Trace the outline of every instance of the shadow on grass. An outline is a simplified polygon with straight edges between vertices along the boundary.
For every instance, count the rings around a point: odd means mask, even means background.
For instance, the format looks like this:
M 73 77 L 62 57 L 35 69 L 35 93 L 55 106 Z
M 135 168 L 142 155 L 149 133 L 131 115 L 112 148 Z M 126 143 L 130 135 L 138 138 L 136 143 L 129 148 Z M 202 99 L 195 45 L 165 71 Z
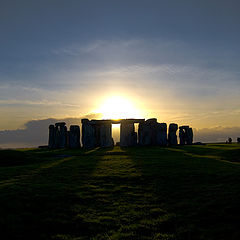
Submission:
M 1 196 L 0 200 L 1 212 L 0 220 L 1 232 L 1 236 L 5 236 L 5 239 L 48 239 L 59 232 L 72 232 L 75 227 L 72 223 L 75 216 L 74 212 L 72 208 L 77 202 L 86 202 L 85 209 L 89 200 L 79 198 L 78 193 L 84 188 L 89 189 L 85 181 L 91 174 L 94 170 L 99 159 L 96 155 L 101 153 L 105 150 L 99 149 L 95 149 L 91 151 L 79 150 L 58 150 L 48 151 L 44 150 L 14 151 L 4 152 L 5 156 L 12 157 L 12 154 L 23 161 L 28 162 L 26 166 L 18 166 L 4 167 L 0 168 L 0 172 L 4 173 L 5 179 L 1 181 L 0 190 Z M 68 155 L 68 157 L 55 157 L 61 155 Z M 37 160 L 35 163 L 30 157 Z M 12 179 L 6 178 L 11 175 Z M 30 158 L 31 164 L 29 163 Z M 84 227 L 82 230 L 85 231 Z
M 220 157 L 224 154 L 229 154 L 229 159 L 233 157 L 233 152 L 237 155 L 239 148 L 235 150 L 236 146 L 225 147 L 209 145 L 211 146 L 180 146 L 169 148 L 151 147 L 139 149 L 140 148 L 125 149 L 131 157 L 139 171 L 142 171 L 142 180 L 145 189 L 154 194 L 156 201 L 162 208 L 176 216 L 174 222 L 176 239 L 238 239 L 240 235 L 239 229 L 240 225 L 238 220 L 240 212 L 240 208 L 238 202 L 240 195 L 238 188 L 240 187 L 240 167 L 229 163 L 222 162 Z
M 232 147 L 224 147 L 218 146 L 189 146 L 168 148 L 152 147 L 143 147 L 125 148 L 115 147 L 111 149 L 95 149 L 90 151 L 78 150 L 31 150 L 26 153 L 35 158 L 37 162 L 21 166 L 0 167 L 0 175 L 7 181 L 9 176 L 15 176 L 16 181 L 0 189 L 1 196 L 0 201 L 1 211 L 0 220 L 1 234 L 7 239 L 146 239 L 176 239 L 181 240 L 190 239 L 240 239 L 240 226 L 239 222 L 240 210 L 239 204 L 240 194 L 240 166 L 217 160 L 224 153 L 230 153 Z
M 82 199 L 87 199 L 87 203 L 80 202 L 73 207 L 77 214 L 74 223 L 79 228 L 76 228 L 75 237 L 80 236 L 93 239 L 175 239 L 174 230 L 175 232 L 175 215 L 169 213 L 156 201 L 156 197 L 146 183 L 142 177 L 142 172 L 138 170 L 136 165 L 132 158 L 132 149 L 128 149 L 117 147 L 97 154 L 100 158 L 95 169 L 86 181 L 88 187 L 86 190 L 83 185 L 79 195 Z M 68 235 L 57 235 L 55 239 L 63 239 Z M 86 231 L 80 231 L 83 227 Z

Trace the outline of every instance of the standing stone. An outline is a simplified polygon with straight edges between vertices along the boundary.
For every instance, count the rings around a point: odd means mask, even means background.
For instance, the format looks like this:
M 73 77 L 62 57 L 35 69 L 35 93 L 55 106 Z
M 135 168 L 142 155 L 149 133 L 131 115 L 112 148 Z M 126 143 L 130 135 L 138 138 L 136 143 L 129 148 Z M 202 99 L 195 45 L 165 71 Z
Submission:
M 55 135 L 55 147 L 57 150 L 60 146 L 60 132 L 59 127 L 56 127 L 55 125 L 55 133 L 54 131 Z
M 67 148 L 70 148 L 70 131 L 67 131 L 67 137 L 66 140 L 67 138 L 66 143 Z
M 90 123 L 94 129 L 94 133 L 95 137 L 94 135 L 95 141 L 95 147 L 101 147 L 101 132 L 100 134 L 101 129 L 101 125 L 99 120 L 93 120 L 91 121 L 90 122 Z
M 95 129 L 93 125 L 92 125 L 88 119 L 83 119 L 81 120 L 82 124 L 82 140 L 83 148 L 87 149 L 91 149 L 96 147 L 96 140 Z
M 62 148 L 66 148 L 67 146 L 67 127 L 65 126 L 61 126 L 60 129 L 60 143 L 59 147 Z
M 170 145 L 176 145 L 178 144 L 177 140 L 177 136 L 176 133 L 178 129 L 178 125 L 173 123 L 172 122 L 169 126 L 168 139 L 169 146 Z
M 100 127 L 100 147 L 112 147 L 114 146 L 114 142 L 112 136 L 112 126 L 111 121 L 103 121 L 105 122 L 101 122 Z
M 157 145 L 163 146 L 167 146 L 167 124 L 165 123 L 158 123 L 157 126 Z
M 150 125 L 145 122 L 143 123 L 139 123 L 138 132 L 138 141 L 139 145 L 144 146 L 151 145 L 151 140 Z
M 189 128 L 188 131 L 188 137 L 187 144 L 191 145 L 193 142 L 193 132 L 192 128 Z
M 139 145 L 146 146 L 155 146 L 157 145 L 162 146 L 166 146 L 167 144 L 167 125 L 164 123 L 158 123 L 156 118 L 152 118 L 145 121 L 146 122 L 139 123 L 138 136 L 138 141 Z
M 159 125 L 158 127 L 157 119 L 156 118 L 153 118 L 146 120 L 145 123 L 147 126 L 148 133 L 147 135 L 149 138 L 149 140 L 150 144 L 148 145 L 154 146 L 158 145 L 157 139 L 158 129 Z
M 60 123 L 55 123 L 55 127 L 57 128 L 57 132 L 56 136 L 57 134 L 56 140 L 57 138 L 57 148 L 66 148 L 67 146 L 67 127 L 65 125 L 67 124 L 64 122 L 58 122 Z
M 139 145 L 144 146 L 157 145 L 157 119 L 155 118 L 151 118 L 153 119 L 149 119 L 141 123 L 139 123 L 138 134 L 138 141 Z
M 189 126 L 181 126 L 180 128 L 179 126 L 179 131 L 180 145 L 185 145 L 185 144 L 189 145 L 193 143 L 193 133 L 192 128 L 189 128 Z
M 54 125 L 49 125 L 49 134 L 48 147 L 51 148 L 55 148 L 55 129 Z
M 184 129 L 181 125 L 181 127 L 179 127 L 179 133 L 180 145 L 184 145 L 185 143 L 185 134 Z
M 121 121 L 120 130 L 120 146 L 124 147 L 129 146 L 136 146 L 137 144 L 137 133 L 135 131 L 134 124 L 133 122 L 126 119 Z
M 72 125 L 70 126 L 69 139 L 69 148 L 73 149 L 76 148 L 80 148 L 80 127 L 77 125 Z

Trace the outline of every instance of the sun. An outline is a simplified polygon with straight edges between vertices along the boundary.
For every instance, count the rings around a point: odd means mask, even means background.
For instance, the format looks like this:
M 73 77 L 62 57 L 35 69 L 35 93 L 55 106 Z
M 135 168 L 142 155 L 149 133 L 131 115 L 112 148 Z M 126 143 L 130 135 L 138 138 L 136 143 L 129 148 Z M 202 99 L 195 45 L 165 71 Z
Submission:
M 141 118 L 141 114 L 139 110 L 136 107 L 129 99 L 119 96 L 113 96 L 104 100 L 100 107 L 97 111 L 101 114 L 103 119 L 117 119 L 136 118 Z

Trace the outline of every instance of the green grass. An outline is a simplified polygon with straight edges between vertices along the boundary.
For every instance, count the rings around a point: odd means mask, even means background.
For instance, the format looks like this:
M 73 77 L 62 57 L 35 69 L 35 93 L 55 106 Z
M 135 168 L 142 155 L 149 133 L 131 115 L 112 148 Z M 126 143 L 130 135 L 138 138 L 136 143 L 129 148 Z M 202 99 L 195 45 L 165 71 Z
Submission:
M 91 151 L 77 150 L 54 150 L 50 151 L 45 149 L 0 150 L 0 229 L 1 239 L 93 239 L 132 239 L 178 240 L 211 239 L 221 240 L 232 239 L 240 240 L 240 144 L 209 144 L 204 146 L 181 146 L 170 148 L 153 147 L 131 148 L 95 149 Z

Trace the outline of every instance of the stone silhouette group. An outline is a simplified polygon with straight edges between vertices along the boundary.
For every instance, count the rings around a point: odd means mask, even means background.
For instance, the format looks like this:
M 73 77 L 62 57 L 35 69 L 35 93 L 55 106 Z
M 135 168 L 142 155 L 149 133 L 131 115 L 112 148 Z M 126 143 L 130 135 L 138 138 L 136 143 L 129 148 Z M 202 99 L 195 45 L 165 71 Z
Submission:
M 120 141 L 119 145 L 123 147 L 134 146 L 166 146 L 177 145 L 178 143 L 177 135 L 178 125 L 173 123 L 169 124 L 168 134 L 167 131 L 167 123 L 158 123 L 156 118 L 146 120 L 144 119 L 132 119 L 110 120 L 93 120 L 83 119 L 81 120 L 82 126 L 82 147 L 86 149 L 92 149 L 96 147 L 114 147 L 114 142 L 112 136 L 112 124 L 120 124 Z M 48 147 L 53 149 L 64 148 L 81 148 L 80 139 L 80 127 L 77 125 L 71 125 L 68 132 L 65 122 L 60 122 L 49 126 L 49 140 Z M 180 145 L 188 145 L 193 143 L 193 130 L 188 126 L 179 126 L 179 133 Z M 135 131 L 135 123 L 139 123 L 138 130 L 138 135 Z
M 226 141 L 226 144 L 231 144 L 233 140 L 232 139 L 230 136 Z M 237 143 L 240 143 L 240 137 L 237 137 Z

